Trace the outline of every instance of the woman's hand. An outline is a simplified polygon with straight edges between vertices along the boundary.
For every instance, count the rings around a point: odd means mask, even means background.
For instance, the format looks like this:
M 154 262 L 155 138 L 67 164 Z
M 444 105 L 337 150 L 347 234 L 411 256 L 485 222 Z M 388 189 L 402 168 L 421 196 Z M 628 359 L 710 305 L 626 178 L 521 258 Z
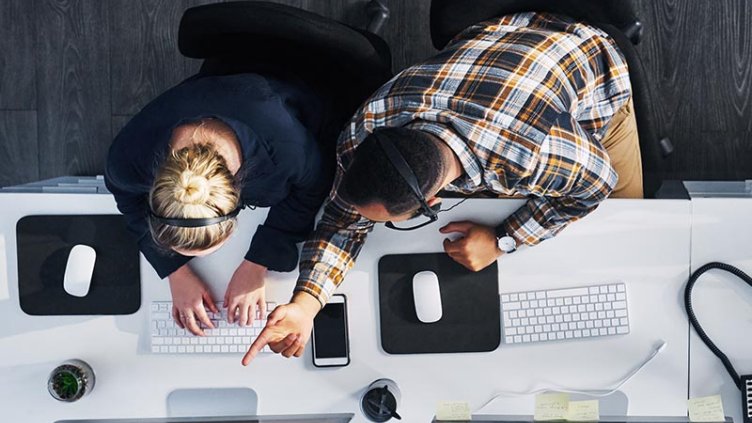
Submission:
M 240 326 L 246 326 L 251 325 L 258 309 L 262 319 L 266 318 L 266 313 L 265 290 L 264 286 L 267 267 L 245 260 L 243 260 L 234 273 L 228 286 L 224 298 L 224 304 L 228 311 L 228 323 L 238 322 Z
M 210 294 L 202 280 L 185 264 L 169 276 L 169 281 L 173 303 L 172 314 L 173 318 L 179 327 L 186 329 L 196 335 L 204 336 L 204 332 L 199 326 L 197 322 L 199 321 L 209 328 L 214 328 L 206 312 L 205 306 L 216 313 L 218 310 L 212 299 Z

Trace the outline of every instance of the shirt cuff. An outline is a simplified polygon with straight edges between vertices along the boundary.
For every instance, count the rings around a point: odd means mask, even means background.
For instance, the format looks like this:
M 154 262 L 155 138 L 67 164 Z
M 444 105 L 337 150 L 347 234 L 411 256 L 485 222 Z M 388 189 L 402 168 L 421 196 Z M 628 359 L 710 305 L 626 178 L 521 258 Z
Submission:
M 532 217 L 532 213 L 525 207 L 523 207 L 505 220 L 500 226 L 501 229 L 497 232 L 503 232 L 514 238 L 518 246 L 524 245 L 533 246 L 538 244 L 548 237 L 539 235 L 548 232 Z
M 337 288 L 337 286 L 322 273 L 312 271 L 308 272 L 302 271 L 294 290 L 294 292 L 304 292 L 311 295 L 319 301 L 322 308 L 327 304 L 328 300 Z
M 299 254 L 296 241 L 297 237 L 270 227 L 263 225 L 259 225 L 253 238 L 249 249 L 245 256 L 245 259 L 264 266 L 273 271 L 284 272 L 289 272 L 293 270 L 297 267 Z

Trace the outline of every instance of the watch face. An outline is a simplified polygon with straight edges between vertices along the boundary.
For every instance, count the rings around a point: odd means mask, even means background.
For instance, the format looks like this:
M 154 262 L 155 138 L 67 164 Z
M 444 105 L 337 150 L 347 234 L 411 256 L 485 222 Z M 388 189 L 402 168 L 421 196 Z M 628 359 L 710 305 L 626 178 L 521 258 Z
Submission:
M 508 253 L 514 251 L 516 248 L 516 243 L 514 239 L 512 237 L 508 236 L 503 236 L 505 237 L 500 238 L 498 242 L 499 248 L 503 251 Z

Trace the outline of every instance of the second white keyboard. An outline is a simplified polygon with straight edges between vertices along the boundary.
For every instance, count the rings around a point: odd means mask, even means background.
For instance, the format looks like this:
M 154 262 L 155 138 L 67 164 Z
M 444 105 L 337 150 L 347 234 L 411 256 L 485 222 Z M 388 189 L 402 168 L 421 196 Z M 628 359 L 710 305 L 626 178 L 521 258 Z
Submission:
M 206 336 L 196 336 L 185 329 L 181 329 L 174 321 L 171 315 L 172 302 L 164 302 L 156 301 L 151 304 L 150 326 L 151 340 L 151 352 L 157 354 L 206 354 L 245 353 L 266 324 L 268 315 L 277 307 L 275 303 L 267 302 L 267 313 L 261 320 L 258 311 L 256 317 L 250 326 L 241 327 L 237 324 L 228 324 L 227 319 L 227 310 L 223 308 L 221 302 L 215 303 L 221 313 L 213 313 L 207 309 L 207 313 L 216 329 L 210 329 L 201 323 L 198 324 L 203 330 Z M 267 345 L 261 352 L 272 352 Z
M 630 330 L 628 314 L 626 286 L 623 282 L 609 283 L 582 287 L 506 293 L 501 293 L 502 329 L 502 343 L 507 344 L 521 344 L 563 340 L 584 339 L 595 337 L 628 334 Z

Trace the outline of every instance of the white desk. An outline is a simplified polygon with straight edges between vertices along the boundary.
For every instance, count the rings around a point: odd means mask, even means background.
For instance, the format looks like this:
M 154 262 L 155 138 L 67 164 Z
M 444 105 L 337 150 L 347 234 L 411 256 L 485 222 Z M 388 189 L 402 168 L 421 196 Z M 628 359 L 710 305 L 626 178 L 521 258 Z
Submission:
M 699 322 L 717 346 L 728 356 L 739 374 L 752 374 L 752 290 L 747 284 L 728 273 L 712 269 L 699 278 L 693 291 L 693 305 Z M 710 198 L 693 198 L 692 203 L 692 271 L 711 261 L 726 262 L 752 276 L 752 199 Z M 740 394 L 721 363 L 707 348 L 692 329 L 690 339 L 690 397 L 706 396 L 721 393 L 726 414 L 734 418 L 737 423 L 741 421 Z
M 519 200 L 470 200 L 451 212 L 441 214 L 441 221 L 417 232 L 401 233 L 379 226 L 371 236 L 357 264 L 339 291 L 348 295 L 352 363 L 346 368 L 317 370 L 312 366 L 309 347 L 304 358 L 287 360 L 279 356 L 261 356 L 246 369 L 239 364 L 240 356 L 156 356 L 147 354 L 148 301 L 169 299 L 168 287 L 141 258 L 143 306 L 135 315 L 112 317 L 35 317 L 24 315 L 18 306 L 15 245 L 15 221 L 27 214 L 115 213 L 116 209 L 110 196 L 0 194 L 0 248 L 5 250 L 6 263 L 0 262 L 0 316 L 6 324 L 0 326 L 0 377 L 0 407 L 8 421 L 47 422 L 65 418 L 91 418 L 164 416 L 166 395 L 178 388 L 250 387 L 259 394 L 259 414 L 354 412 L 356 422 L 365 421 L 358 408 L 359 396 L 370 382 L 383 376 L 396 380 L 402 392 L 401 412 L 405 422 L 430 422 L 438 400 L 468 400 L 474 410 L 499 390 L 519 391 L 551 383 L 574 388 L 596 389 L 613 384 L 647 356 L 659 338 L 668 341 L 668 348 L 622 390 L 629 399 L 629 415 L 684 415 L 686 410 L 687 374 L 687 326 L 680 300 L 689 267 L 690 202 L 686 201 L 650 201 L 608 200 L 588 218 L 576 223 L 555 238 L 500 261 L 500 291 L 585 284 L 614 279 L 627 281 L 632 331 L 629 336 L 542 345 L 505 347 L 490 353 L 392 356 L 382 352 L 379 341 L 376 270 L 378 259 L 385 254 L 440 251 L 442 236 L 437 229 L 448 221 L 469 218 L 492 224 L 521 204 Z M 250 235 L 266 213 L 262 210 L 242 212 L 238 233 L 220 252 L 196 262 L 198 270 L 211 282 L 215 297 L 221 297 L 225 283 L 246 250 Z M 89 362 L 97 373 L 97 385 L 91 395 L 74 404 L 58 403 L 47 394 L 45 384 L 48 373 L 58 362 L 75 356 Z M 488 414 L 533 414 L 532 396 L 496 402 L 482 411 Z M 288 300 L 296 275 L 276 273 L 267 284 L 268 296 L 276 301 Z

